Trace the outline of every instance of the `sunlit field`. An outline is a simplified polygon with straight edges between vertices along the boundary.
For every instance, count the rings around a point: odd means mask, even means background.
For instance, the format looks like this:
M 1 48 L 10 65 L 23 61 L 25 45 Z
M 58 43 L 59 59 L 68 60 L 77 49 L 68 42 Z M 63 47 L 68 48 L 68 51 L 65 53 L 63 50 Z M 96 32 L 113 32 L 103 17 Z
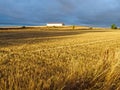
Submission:
M 79 27 L 74 28 L 70 27 L 66 27 L 62 28 L 58 27 L 44 27 L 38 28 L 30 28 L 12 29 L 8 29 L 0 30 L 0 90 L 120 90 L 120 30 L 100 29 L 92 29 L 83 27 L 79 28 Z

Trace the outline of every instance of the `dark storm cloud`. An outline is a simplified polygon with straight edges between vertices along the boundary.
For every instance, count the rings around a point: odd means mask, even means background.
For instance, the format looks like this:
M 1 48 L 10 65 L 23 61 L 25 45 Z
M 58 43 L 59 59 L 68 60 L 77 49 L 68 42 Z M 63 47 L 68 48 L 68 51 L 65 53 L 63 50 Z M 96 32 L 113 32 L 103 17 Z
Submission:
M 113 23 L 115 23 L 119 25 L 120 19 L 120 1 L 118 0 L 0 0 L 0 23 L 10 23 L 8 24 L 14 23 L 18 23 L 35 24 L 51 22 L 64 22 L 67 24 L 77 24 L 98 25 L 109 25 Z

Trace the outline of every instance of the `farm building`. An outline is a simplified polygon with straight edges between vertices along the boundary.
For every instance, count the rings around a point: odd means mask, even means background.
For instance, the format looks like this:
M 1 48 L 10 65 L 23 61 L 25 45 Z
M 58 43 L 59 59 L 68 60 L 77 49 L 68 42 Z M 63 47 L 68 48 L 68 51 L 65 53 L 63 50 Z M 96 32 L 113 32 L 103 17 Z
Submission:
M 64 26 L 64 23 L 47 23 L 47 26 Z

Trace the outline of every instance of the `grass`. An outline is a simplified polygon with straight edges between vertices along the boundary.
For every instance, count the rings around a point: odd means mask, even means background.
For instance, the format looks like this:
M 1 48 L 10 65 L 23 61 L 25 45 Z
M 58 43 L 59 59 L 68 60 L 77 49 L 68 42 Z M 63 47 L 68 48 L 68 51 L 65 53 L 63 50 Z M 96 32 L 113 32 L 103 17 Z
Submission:
M 28 28 L 30 29 L 8 30 L 0 30 L 0 90 L 120 90 L 120 42 L 119 37 L 120 39 L 120 31 L 104 30 L 70 30 L 67 28 L 63 30 L 57 28 L 57 30 L 53 28 L 49 30 L 48 28 L 36 28 L 32 29 Z

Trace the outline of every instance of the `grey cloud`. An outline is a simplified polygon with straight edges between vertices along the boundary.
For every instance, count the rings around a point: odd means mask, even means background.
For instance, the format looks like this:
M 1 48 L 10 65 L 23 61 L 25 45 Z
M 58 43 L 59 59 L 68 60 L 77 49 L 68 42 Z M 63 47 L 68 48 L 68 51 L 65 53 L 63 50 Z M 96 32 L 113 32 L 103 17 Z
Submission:
M 0 23 L 5 22 L 12 23 L 10 22 L 19 23 L 33 23 L 35 24 L 51 22 L 64 22 L 67 24 L 80 24 L 97 25 L 108 25 L 112 23 L 120 24 L 119 23 L 120 17 L 119 9 L 120 11 L 120 1 L 118 0 L 10 0 L 4 1 L 6 0 L 0 0 Z

